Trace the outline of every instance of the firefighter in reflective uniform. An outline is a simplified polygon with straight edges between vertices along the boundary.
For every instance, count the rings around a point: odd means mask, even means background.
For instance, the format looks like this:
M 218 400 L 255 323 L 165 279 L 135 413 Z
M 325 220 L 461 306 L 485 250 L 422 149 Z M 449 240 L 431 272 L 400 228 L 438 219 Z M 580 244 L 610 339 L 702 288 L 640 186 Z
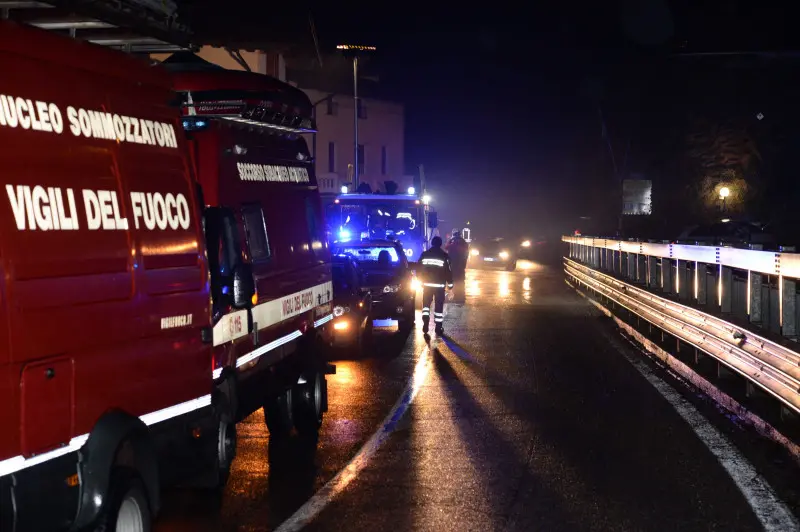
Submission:
M 419 262 L 421 266 L 423 289 L 423 303 L 422 316 L 424 333 L 428 334 L 431 310 L 431 304 L 435 297 L 434 315 L 435 329 L 436 333 L 440 335 L 444 333 L 443 327 L 445 288 L 453 288 L 452 274 L 449 256 L 442 248 L 442 239 L 437 236 L 432 239 L 431 248 L 422 254 Z
M 451 259 L 451 263 L 454 277 L 455 280 L 462 281 L 465 279 L 465 273 L 469 252 L 469 245 L 462 237 L 460 231 L 454 230 L 451 238 L 446 247 L 446 251 Z

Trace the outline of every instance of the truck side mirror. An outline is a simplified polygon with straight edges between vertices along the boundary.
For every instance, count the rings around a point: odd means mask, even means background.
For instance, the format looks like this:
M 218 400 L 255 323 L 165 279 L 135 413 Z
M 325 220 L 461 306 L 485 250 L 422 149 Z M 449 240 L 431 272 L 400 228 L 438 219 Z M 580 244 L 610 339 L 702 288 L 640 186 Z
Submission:
M 255 294 L 255 281 L 253 275 L 252 264 L 240 262 L 234 267 L 233 276 L 233 306 L 238 309 L 249 308 L 252 304 L 252 299 Z
M 438 216 L 437 212 L 431 210 L 428 214 L 428 226 L 433 229 L 437 228 L 438 226 Z

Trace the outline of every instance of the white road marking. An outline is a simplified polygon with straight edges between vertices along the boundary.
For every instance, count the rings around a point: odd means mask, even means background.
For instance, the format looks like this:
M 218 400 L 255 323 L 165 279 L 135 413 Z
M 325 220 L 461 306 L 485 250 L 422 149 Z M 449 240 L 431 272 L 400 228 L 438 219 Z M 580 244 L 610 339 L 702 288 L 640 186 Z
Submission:
M 302 506 L 276 529 L 276 532 L 295 532 L 300 530 L 320 514 L 325 507 L 349 485 L 369 463 L 371 459 L 382 445 L 390 436 L 427 379 L 431 363 L 431 348 L 427 345 L 420 355 L 413 373 L 400 397 L 382 423 L 379 428 L 341 471 L 318 491 Z
M 655 374 L 643 360 L 630 355 L 618 339 L 608 336 L 609 340 L 616 344 L 618 350 L 669 403 L 686 422 L 698 437 L 718 460 L 745 498 L 766 532 L 800 530 L 800 523 L 750 462 L 744 457 L 727 437 L 720 432 L 687 400 L 670 385 Z M 610 312 L 578 290 L 575 290 L 605 313 Z

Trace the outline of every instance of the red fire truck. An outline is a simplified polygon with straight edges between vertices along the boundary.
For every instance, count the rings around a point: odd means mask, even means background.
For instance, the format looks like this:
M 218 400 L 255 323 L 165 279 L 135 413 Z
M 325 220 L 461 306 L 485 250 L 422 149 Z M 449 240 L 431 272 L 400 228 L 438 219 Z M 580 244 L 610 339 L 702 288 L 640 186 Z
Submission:
M 210 378 L 213 362 L 209 276 L 195 184 L 186 155 L 186 144 L 166 73 L 128 55 L 0 20 L 0 163 L 3 181 L 0 220 L 0 531 L 81 529 L 90 525 L 111 530 L 122 520 L 126 530 L 146 530 L 159 505 L 159 485 L 195 470 L 196 458 L 209 457 L 217 478 L 224 477 L 231 455 L 230 421 L 219 412 L 225 407 Z
M 331 340 L 326 327 L 332 318 L 332 291 L 330 257 L 318 189 L 307 144 L 301 134 L 314 132 L 310 102 L 303 92 L 273 78 L 249 72 L 224 70 L 189 53 L 176 53 L 163 63 L 172 74 L 174 89 L 178 92 L 184 115 L 183 120 L 205 207 L 205 225 L 212 290 L 215 356 L 214 377 L 239 419 L 263 406 L 271 437 L 286 436 L 294 427 L 299 433 L 315 435 L 327 408 L 326 374 L 335 369 L 324 362 L 322 346 Z

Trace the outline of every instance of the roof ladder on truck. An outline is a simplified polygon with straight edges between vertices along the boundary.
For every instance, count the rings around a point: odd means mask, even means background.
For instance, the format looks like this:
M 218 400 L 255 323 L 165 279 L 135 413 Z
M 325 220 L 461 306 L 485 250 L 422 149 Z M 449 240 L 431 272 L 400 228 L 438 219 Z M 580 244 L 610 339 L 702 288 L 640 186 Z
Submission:
M 196 50 L 192 43 L 193 34 L 190 29 L 179 21 L 177 4 L 170 0 L 123 0 L 91 1 L 83 0 L 57 1 L 0 0 L 0 18 L 11 20 L 52 31 L 78 39 L 136 54 L 167 53 Z

